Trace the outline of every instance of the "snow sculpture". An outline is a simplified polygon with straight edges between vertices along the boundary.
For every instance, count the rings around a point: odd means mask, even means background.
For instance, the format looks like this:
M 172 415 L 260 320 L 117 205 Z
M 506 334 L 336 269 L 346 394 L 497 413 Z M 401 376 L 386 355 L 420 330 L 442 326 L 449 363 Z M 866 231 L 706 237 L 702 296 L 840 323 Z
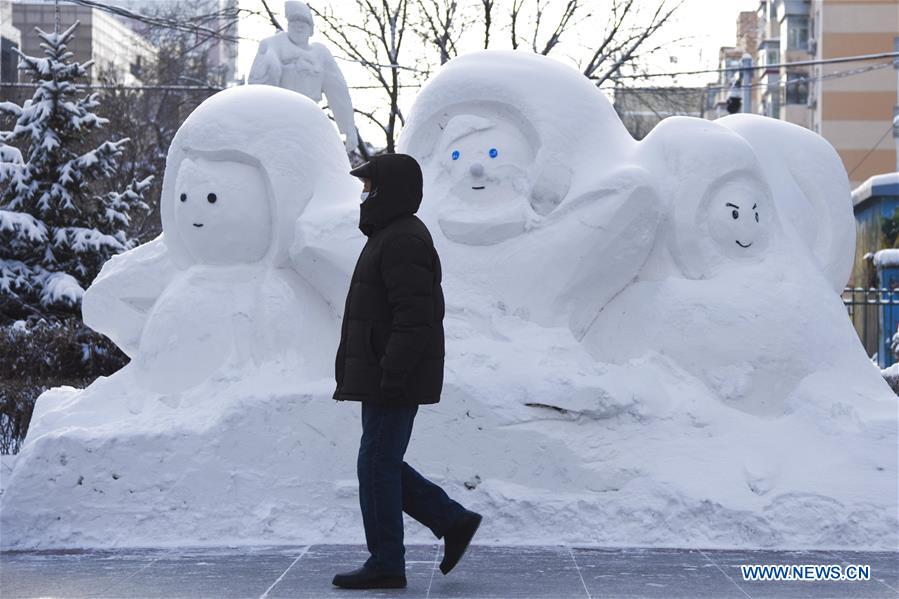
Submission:
M 648 174 L 629 157 L 636 147 L 607 98 L 576 70 L 544 56 L 523 52 L 485 51 L 463 55 L 445 64 L 416 97 L 398 148 L 416 157 L 423 166 L 426 194 L 420 213 L 438 239 L 445 238 L 455 258 L 444 260 L 449 277 L 455 268 L 465 270 L 458 276 L 541 325 L 564 323 L 580 336 L 603 304 L 632 279 L 649 253 L 660 216 L 659 197 Z
M 735 131 L 754 148 L 772 188 L 784 227 L 807 247 L 837 292 L 841 292 L 851 274 L 856 236 L 856 223 L 853 215 L 849 184 L 841 159 L 833 147 L 821 136 L 803 127 L 775 119 L 749 114 L 734 114 L 715 121 Z
M 606 305 L 582 341 L 591 353 L 603 362 L 622 363 L 657 350 L 704 383 L 717 398 L 734 408 L 757 416 L 776 417 L 794 409 L 804 385 L 825 376 L 848 397 L 861 394 L 865 403 L 884 396 L 885 385 L 861 351 L 841 301 L 803 241 L 785 230 L 784 214 L 793 215 L 794 200 L 772 193 L 769 173 L 744 137 L 719 123 L 686 117 L 671 117 L 661 122 L 640 144 L 638 159 L 653 175 L 666 195 L 667 212 L 651 254 L 635 282 Z
M 191 114 L 178 131 L 169 150 L 161 198 L 163 233 L 156 240 L 111 259 L 84 296 L 83 315 L 87 325 L 111 337 L 132 359 L 135 378 L 146 387 L 160 392 L 176 392 L 200 383 L 225 366 L 240 368 L 291 353 L 308 367 L 327 362 L 318 352 L 303 352 L 299 340 L 329 342 L 332 316 L 313 289 L 295 272 L 286 253 L 293 240 L 296 220 L 312 197 L 332 199 L 352 192 L 348 163 L 329 120 L 314 103 L 295 93 L 268 86 L 245 86 L 226 90 L 205 101 Z
M 248 78 L 250 84 L 264 84 L 282 87 L 302 94 L 316 102 L 320 102 L 324 92 L 341 134 L 345 134 L 345 146 L 348 153 L 354 151 L 358 145 L 358 138 L 355 126 L 352 103 L 347 84 L 339 67 L 327 47 L 319 43 L 308 43 L 314 28 L 313 14 L 305 2 L 294 0 L 286 0 L 285 13 L 288 23 L 288 31 L 282 31 L 261 41 Z
M 437 206 L 437 221 L 447 238 L 460 243 L 483 245 L 494 244 L 524 232 L 541 216 L 549 214 L 566 200 L 583 194 L 615 164 L 621 164 L 619 153 L 633 143 L 607 99 L 590 82 L 574 69 L 543 56 L 524 52 L 482 51 L 465 54 L 446 63 L 417 96 L 400 141 L 400 150 L 416 157 L 425 169 L 426 193 L 432 206 Z M 574 169 L 579 157 L 590 156 L 592 169 Z
M 815 247 L 829 247 L 824 217 L 804 233 L 789 228 L 790 210 L 814 205 L 811 182 L 789 156 L 786 171 L 771 170 L 761 151 L 800 142 L 695 119 L 667 118 L 640 144 L 627 137 L 604 98 L 574 71 L 527 53 L 487 53 L 460 70 L 454 60 L 434 79 L 416 103 L 402 141 L 423 161 L 427 182 L 423 211 L 444 264 L 446 367 L 443 399 L 436 409 L 422 411 L 416 461 L 490 519 L 495 538 L 503 543 L 576 542 L 616 545 L 894 549 L 897 543 L 897 400 L 864 354 Z M 365 237 L 357 230 L 359 193 L 336 134 L 315 104 L 286 90 L 250 85 L 215 95 L 190 116 L 173 145 L 164 180 L 163 236 L 109 261 L 85 298 L 85 318 L 135 357 L 126 368 L 83 389 L 56 387 L 38 397 L 27 438 L 0 495 L 0 544 L 11 549 L 100 546 L 258 545 L 359 542 L 360 529 L 355 466 L 359 409 L 333 402 L 333 360 L 347 283 Z M 409 542 L 431 542 L 428 530 L 409 529 Z

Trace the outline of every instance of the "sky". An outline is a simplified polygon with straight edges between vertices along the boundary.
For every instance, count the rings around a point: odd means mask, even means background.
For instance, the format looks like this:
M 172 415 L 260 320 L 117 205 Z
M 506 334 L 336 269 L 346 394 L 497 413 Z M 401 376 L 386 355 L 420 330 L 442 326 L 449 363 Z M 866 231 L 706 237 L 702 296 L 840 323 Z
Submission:
M 741 11 L 754 11 L 759 4 L 759 0 L 686 0 L 680 10 L 678 20 L 667 28 L 675 37 L 693 36 L 690 47 L 676 52 L 677 63 L 671 63 L 667 56 L 660 56 L 660 64 L 665 72 L 669 70 L 685 70 L 716 67 L 718 50 L 722 46 L 735 44 L 737 14 Z M 275 32 L 269 24 L 260 19 L 247 19 L 241 25 L 240 35 L 260 39 Z M 239 45 L 238 74 L 247 74 L 256 52 L 258 42 L 246 40 Z M 260 10 L 262 3 L 258 0 L 239 0 L 242 7 Z M 283 3 L 273 0 L 268 4 L 282 16 Z M 500 6 L 509 4 L 512 0 L 497 0 Z M 320 35 L 312 39 L 327 43 Z M 550 4 L 557 3 L 562 0 L 551 0 Z
M 721 46 L 734 45 L 736 37 L 736 21 L 740 11 L 756 11 L 759 0 L 685 0 L 674 21 L 667 25 L 664 34 L 659 34 L 658 42 L 683 38 L 689 38 L 657 53 L 647 67 L 654 72 L 665 72 L 717 68 L 718 51 Z M 243 19 L 239 35 L 253 39 L 242 41 L 239 47 L 238 76 L 247 75 L 255 56 L 259 40 L 276 32 L 268 21 L 260 17 Z M 350 86 L 370 84 L 363 71 L 350 62 L 338 61 Z M 679 77 L 676 81 L 656 80 L 656 84 L 673 84 L 687 86 L 701 86 L 716 79 L 714 74 Z M 351 90 L 355 106 L 358 97 L 360 103 L 365 104 L 367 100 L 377 102 L 377 91 Z M 351 2 L 342 1 L 329 3 L 335 12 L 351 11 Z M 262 11 L 261 0 L 239 0 L 242 7 Z M 596 33 L 588 30 L 579 32 L 576 38 L 568 37 L 569 49 L 577 44 L 577 39 L 586 38 Z M 279 20 L 285 24 L 282 14 L 284 4 L 279 0 L 270 0 L 269 4 L 278 14 Z M 591 10 L 600 12 L 609 0 L 587 0 Z M 311 40 L 321 42 L 332 48 L 332 53 L 339 54 L 324 37 L 316 33 Z M 498 10 L 507 12 L 511 0 L 497 0 Z M 548 0 L 550 11 L 563 5 L 562 0 Z M 561 50 L 551 55 L 566 61 L 566 50 L 560 45 Z M 401 102 L 401 106 L 414 100 L 414 92 L 409 92 Z M 370 125 L 357 121 L 364 138 Z M 639 0 L 649 7 L 655 6 L 655 0 Z M 370 139 L 373 132 L 368 130 Z M 476 49 L 472 43 L 470 49 Z

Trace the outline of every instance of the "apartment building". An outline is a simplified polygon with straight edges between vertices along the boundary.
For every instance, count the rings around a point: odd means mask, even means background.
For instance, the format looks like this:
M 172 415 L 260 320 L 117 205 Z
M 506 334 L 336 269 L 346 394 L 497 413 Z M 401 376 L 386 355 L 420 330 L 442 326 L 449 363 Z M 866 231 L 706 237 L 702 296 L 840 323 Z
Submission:
M 810 0 L 761 0 L 756 14 L 759 26 L 759 42 L 754 54 L 754 64 L 761 67 L 755 71 L 758 81 L 754 90 L 752 112 L 773 117 L 811 128 L 812 121 L 809 103 L 809 81 L 811 66 L 777 66 L 786 63 L 806 62 L 814 58 L 809 46 L 810 16 Z
M 824 136 L 839 151 L 854 188 L 872 176 L 899 170 L 897 155 L 897 134 L 899 127 L 893 127 L 892 120 L 899 110 L 899 70 L 884 61 L 819 65 L 812 68 L 813 79 L 810 85 L 808 101 L 812 129 Z M 812 0 L 809 9 L 810 30 L 809 49 L 813 58 L 821 59 L 888 52 L 899 50 L 899 0 Z
M 0 0 L 0 83 L 16 83 L 18 79 L 18 56 L 15 51 L 21 45 L 21 33 L 12 23 L 12 5 L 8 2 Z
M 720 70 L 717 81 L 708 85 L 706 89 L 706 100 L 702 115 L 708 119 L 714 119 L 725 115 L 732 111 L 746 111 L 746 106 L 751 106 L 753 102 L 750 95 L 756 75 L 752 70 L 744 68 L 752 65 L 758 44 L 759 34 L 759 22 L 754 12 L 749 11 L 739 13 L 736 24 L 736 44 L 732 46 L 724 46 L 719 49 L 718 66 Z M 739 109 L 734 103 L 735 99 L 739 99 Z
M 238 0 L 175 0 L 165 3 L 155 0 L 106 0 L 109 4 L 121 7 L 138 14 L 167 18 L 176 15 L 186 23 L 202 15 L 206 15 L 199 23 L 204 27 L 221 33 L 223 37 L 211 40 L 202 46 L 201 51 L 209 67 L 210 79 L 217 85 L 227 86 L 236 82 L 236 76 L 238 52 L 238 43 L 235 41 L 238 35 L 238 26 L 236 20 L 228 14 L 237 11 L 239 5 Z M 138 20 L 126 19 L 125 22 L 140 34 L 144 25 Z
M 152 45 L 117 18 L 99 9 L 83 6 L 60 3 L 57 10 L 56 3 L 32 0 L 12 2 L 12 25 L 21 32 L 21 51 L 27 55 L 42 56 L 41 41 L 35 31 L 36 27 L 46 31 L 52 31 L 55 25 L 58 9 L 60 29 L 68 28 L 77 20 L 80 24 L 68 49 L 74 53 L 74 60 L 81 62 L 94 61 L 90 71 L 91 82 L 97 83 L 103 73 L 112 75 L 118 82 L 128 84 L 140 83 L 142 70 L 155 59 L 155 51 Z
M 727 95 L 734 96 L 734 85 L 751 98 L 749 102 L 742 101 L 739 111 L 761 114 L 800 125 L 818 132 L 832 144 L 841 156 L 852 186 L 856 187 L 873 175 L 899 170 L 896 146 L 899 126 L 893 126 L 894 115 L 899 114 L 899 72 L 888 59 L 819 65 L 789 65 L 841 57 L 899 51 L 899 0 L 760 0 L 755 16 L 755 48 L 747 21 L 749 13 L 740 13 L 737 24 L 738 45 L 722 48 L 721 69 L 728 69 L 710 89 L 717 90 L 707 105 L 709 119 L 727 114 Z M 735 56 L 741 52 L 750 56 L 752 69 L 740 69 Z M 726 82 L 730 88 L 721 89 Z

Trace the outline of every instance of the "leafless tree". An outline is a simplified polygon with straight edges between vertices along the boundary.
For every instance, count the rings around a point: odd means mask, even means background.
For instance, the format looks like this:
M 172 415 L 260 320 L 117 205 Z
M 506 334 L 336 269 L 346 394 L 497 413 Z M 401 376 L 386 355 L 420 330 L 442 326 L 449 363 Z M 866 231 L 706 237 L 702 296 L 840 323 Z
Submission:
M 321 9 L 310 7 L 318 21 L 325 25 L 319 30 L 347 59 L 361 65 L 371 78 L 375 86 L 383 90 L 387 100 L 386 114 L 378 107 L 367 109 L 355 106 L 354 111 L 378 126 L 384 134 L 386 151 L 393 153 L 400 126 L 405 122 L 399 103 L 400 93 L 404 83 L 404 75 L 419 71 L 415 67 L 404 65 L 401 61 L 406 58 L 402 53 L 407 31 L 411 31 L 413 0 L 380 0 L 354 0 L 354 10 L 341 12 L 352 16 L 339 16 L 331 8 Z M 415 64 L 414 59 L 409 59 L 408 64 Z
M 602 41 L 592 52 L 587 62 L 583 65 L 582 72 L 599 86 L 611 79 L 625 66 L 634 65 L 639 57 L 646 57 L 666 46 L 662 44 L 648 50 L 645 46 L 648 40 L 672 20 L 673 16 L 686 0 L 676 0 L 670 3 L 666 0 L 659 2 L 648 20 L 643 19 L 642 11 L 635 7 L 635 0 L 614 0 L 610 8 L 611 24 Z
M 447 62 L 458 53 L 456 45 L 462 32 L 463 24 L 460 17 L 459 4 L 457 0 L 416 0 L 416 5 L 418 21 L 415 28 L 419 35 L 426 44 L 434 46 L 438 50 L 439 56 L 439 65 Z
M 622 83 L 617 79 L 623 72 L 632 75 L 653 54 L 670 46 L 655 42 L 659 32 L 665 28 L 685 0 L 660 0 L 649 7 L 638 0 L 608 0 L 608 10 L 598 13 L 591 2 L 584 0 L 512 0 L 500 3 L 493 0 L 353 0 L 351 8 L 345 5 L 339 10 L 311 7 L 317 19 L 318 29 L 333 45 L 342 58 L 362 65 L 371 80 L 369 86 L 383 91 L 380 100 L 364 102 L 355 107 L 356 112 L 376 125 L 384 133 L 384 146 L 392 152 L 404 120 L 400 105 L 403 88 L 419 86 L 436 68 L 456 56 L 462 49 L 472 47 L 526 49 L 545 55 L 564 53 L 566 60 L 573 60 L 583 74 L 599 86 Z M 406 32 L 414 32 L 409 44 L 424 44 L 424 53 L 417 45 L 401 53 Z M 268 0 L 260 0 L 267 10 Z M 496 35 L 496 31 L 505 31 L 507 35 Z

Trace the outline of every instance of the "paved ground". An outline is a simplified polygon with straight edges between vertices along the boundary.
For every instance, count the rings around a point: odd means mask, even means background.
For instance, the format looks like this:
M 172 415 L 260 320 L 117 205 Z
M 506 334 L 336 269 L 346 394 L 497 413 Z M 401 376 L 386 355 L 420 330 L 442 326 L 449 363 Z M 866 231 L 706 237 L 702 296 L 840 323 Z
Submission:
M 899 597 L 899 553 L 832 551 L 733 551 L 662 549 L 598 549 L 561 546 L 523 547 L 472 546 L 463 560 L 448 577 L 435 568 L 442 556 L 442 544 L 409 546 L 407 550 L 407 589 L 396 591 L 347 591 L 330 586 L 333 573 L 357 568 L 368 555 L 362 545 L 326 545 L 216 549 L 166 549 L 15 552 L 0 553 L 0 597 L 117 598 L 177 597 L 194 598 L 293 598 L 308 597 L 545 598 L 653 597 L 669 599 L 685 597 L 743 598 L 780 597 L 850 598 Z M 871 580 L 863 582 L 751 582 L 742 580 L 739 564 L 841 564 L 870 564 Z

